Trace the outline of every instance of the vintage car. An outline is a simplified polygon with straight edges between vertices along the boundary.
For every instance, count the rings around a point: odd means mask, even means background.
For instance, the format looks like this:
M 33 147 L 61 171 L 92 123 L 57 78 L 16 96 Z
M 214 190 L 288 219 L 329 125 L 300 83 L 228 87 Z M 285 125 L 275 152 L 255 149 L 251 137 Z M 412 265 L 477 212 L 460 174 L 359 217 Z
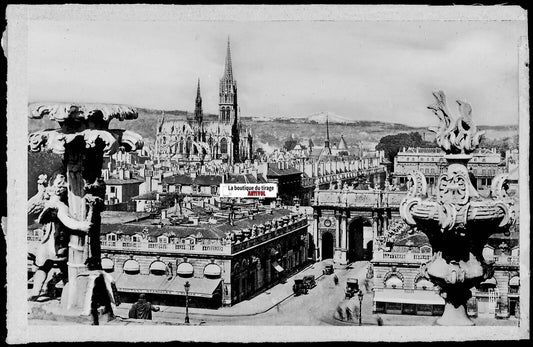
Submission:
M 304 286 L 308 289 L 310 289 L 316 286 L 315 276 L 313 275 L 306 275 L 308 276 L 304 276 L 303 279 Z
M 352 298 L 355 294 L 359 292 L 359 286 L 358 279 L 352 278 L 348 278 L 346 287 L 345 294 L 346 299 Z
M 299 278 L 294 280 L 293 291 L 296 297 L 302 294 L 307 294 L 308 292 L 308 290 L 304 284 L 304 282 L 303 278 Z
M 332 274 L 334 273 L 334 269 L 332 264 L 328 264 L 324 266 L 323 274 L 328 275 Z

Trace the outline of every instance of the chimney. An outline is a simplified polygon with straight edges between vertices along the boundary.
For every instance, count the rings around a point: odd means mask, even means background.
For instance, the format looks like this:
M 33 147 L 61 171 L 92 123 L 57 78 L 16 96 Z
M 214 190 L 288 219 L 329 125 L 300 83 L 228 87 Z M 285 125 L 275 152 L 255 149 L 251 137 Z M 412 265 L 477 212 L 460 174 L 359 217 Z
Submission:
M 108 169 L 104 169 L 102 170 L 102 174 L 104 181 L 110 180 L 109 179 L 109 171 Z
M 124 175 L 125 173 L 124 178 L 126 180 L 132 179 L 131 178 L 131 171 L 129 170 L 125 170 Z

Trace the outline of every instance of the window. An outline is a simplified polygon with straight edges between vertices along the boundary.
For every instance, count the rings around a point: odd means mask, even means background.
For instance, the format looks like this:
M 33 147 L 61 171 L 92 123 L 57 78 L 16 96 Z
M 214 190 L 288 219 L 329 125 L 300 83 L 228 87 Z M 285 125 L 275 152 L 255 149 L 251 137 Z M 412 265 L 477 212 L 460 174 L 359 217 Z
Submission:
M 132 242 L 141 242 L 141 236 L 137 235 L 133 235 L 132 238 Z
M 110 193 L 115 193 L 116 191 L 116 187 L 114 186 L 110 186 Z
M 111 233 L 107 235 L 107 241 L 116 241 L 117 239 L 116 235 L 112 233 Z
M 403 288 L 403 281 L 396 275 L 391 275 L 385 282 L 385 287 L 390 288 Z
M 416 314 L 416 305 L 414 304 L 410 304 L 404 303 L 402 309 L 402 313 L 405 314 L 412 314 L 412 315 Z

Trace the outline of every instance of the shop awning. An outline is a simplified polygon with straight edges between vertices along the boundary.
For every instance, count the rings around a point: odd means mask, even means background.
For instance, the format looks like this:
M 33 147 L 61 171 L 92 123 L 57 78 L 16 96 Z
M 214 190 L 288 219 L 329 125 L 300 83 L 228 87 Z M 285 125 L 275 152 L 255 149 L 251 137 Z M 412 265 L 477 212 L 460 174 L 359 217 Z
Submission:
M 445 303 L 443 298 L 433 291 L 415 290 L 411 292 L 407 292 L 403 290 L 386 290 L 382 291 L 375 291 L 373 301 L 378 302 L 400 303 L 413 304 L 443 305 L 446 304 Z
M 188 276 L 193 274 L 194 270 L 192 264 L 185 262 L 181 263 L 180 263 L 177 268 L 177 274 L 184 276 L 182 275 Z
M 426 279 L 420 279 L 422 280 L 417 281 L 415 285 L 417 289 L 423 289 L 423 287 L 425 287 L 429 289 L 432 288 L 434 288 L 434 284 L 428 280 Z
M 114 263 L 112 259 L 108 258 L 102 258 L 101 261 L 101 265 L 103 270 L 105 271 L 109 271 L 114 269 Z
M 488 285 L 492 285 L 496 286 L 497 284 L 496 279 L 493 277 L 492 277 L 480 283 L 483 284 Z
M 520 278 L 517 276 L 515 276 L 511 278 L 509 282 L 509 286 L 519 286 L 520 284 Z
M 185 296 L 184 284 L 188 281 L 190 285 L 189 296 L 202 297 L 211 298 L 221 283 L 221 279 L 193 278 L 185 278 L 175 277 L 170 279 L 166 276 L 146 275 L 134 275 L 122 274 L 114 276 L 118 292 L 163 294 L 172 295 L 181 295 Z
M 271 263 L 275 270 L 279 272 L 283 272 L 284 270 L 277 262 L 273 262 Z
M 136 272 L 140 271 L 140 267 L 138 262 L 136 260 L 130 259 L 125 262 L 123 268 L 124 271 L 132 272 Z
M 165 272 L 167 269 L 167 267 L 165 263 L 161 261 L 154 261 L 150 266 L 150 271 L 160 271 Z
M 204 275 L 209 276 L 220 276 L 221 274 L 221 267 L 216 264 L 208 264 L 204 269 Z

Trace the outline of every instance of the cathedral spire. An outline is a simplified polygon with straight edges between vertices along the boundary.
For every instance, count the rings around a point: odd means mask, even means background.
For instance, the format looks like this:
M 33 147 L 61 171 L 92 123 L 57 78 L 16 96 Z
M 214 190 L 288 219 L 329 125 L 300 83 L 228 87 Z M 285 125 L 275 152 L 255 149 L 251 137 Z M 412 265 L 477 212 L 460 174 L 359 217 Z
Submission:
M 226 56 L 225 65 L 224 75 L 223 79 L 229 80 L 233 80 L 232 65 L 231 59 L 230 42 L 229 36 L 228 35 L 227 48 L 227 52 Z
M 195 102 L 195 107 L 194 116 L 195 120 L 199 123 L 201 123 L 203 118 L 202 104 L 202 100 L 200 92 L 200 79 L 198 79 L 197 92 L 197 94 Z

